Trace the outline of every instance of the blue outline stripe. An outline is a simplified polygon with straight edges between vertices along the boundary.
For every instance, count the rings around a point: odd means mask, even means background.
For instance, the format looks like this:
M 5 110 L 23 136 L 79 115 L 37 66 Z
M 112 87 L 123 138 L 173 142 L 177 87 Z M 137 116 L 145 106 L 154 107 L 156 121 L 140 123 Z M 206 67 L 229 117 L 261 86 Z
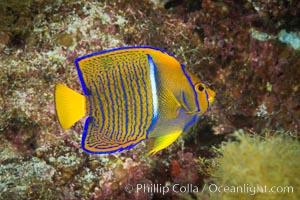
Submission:
M 110 154 L 123 151 L 125 150 L 129 150 L 133 148 L 142 142 L 143 140 L 135 144 L 130 145 L 124 148 L 120 148 L 116 150 L 109 151 L 103 152 L 96 152 L 90 151 L 84 148 L 84 141 L 82 144 L 82 149 L 86 152 L 92 154 Z
M 188 80 L 188 81 L 190 84 L 194 92 L 195 100 L 196 105 L 198 109 L 197 112 L 201 112 L 200 106 L 198 100 L 198 95 L 195 89 L 191 79 L 189 75 L 187 73 L 185 69 L 185 67 L 182 63 L 181 65 L 181 68 L 184 74 Z M 199 115 L 195 114 L 192 119 L 191 121 L 190 121 L 184 126 L 183 131 L 186 131 L 190 126 L 196 122 L 198 116 Z M 186 101 L 185 97 L 183 94 L 184 99 L 183 100 L 186 105 L 187 106 L 189 105 L 184 101 Z
M 82 144 L 82 149 L 83 149 L 88 152 L 90 152 L 84 148 L 84 145 L 87 135 L 89 124 L 92 118 L 92 117 L 89 116 L 86 120 L 85 123 L 83 131 L 82 139 L 81 146 Z
M 77 71 L 80 81 L 82 88 L 83 91 L 86 96 L 89 96 L 89 94 L 86 87 L 83 77 L 82 73 L 79 66 L 79 59 L 78 62 L 76 58 L 75 63 Z
M 189 106 L 186 100 L 186 98 L 184 92 L 182 91 L 181 95 L 184 105 L 189 109 L 186 111 L 191 111 L 192 110 Z
M 194 92 L 195 99 L 196 105 L 198 109 L 197 112 L 201 112 L 200 106 L 198 100 L 198 96 L 197 92 L 196 92 L 193 84 L 190 77 L 187 73 L 183 64 L 181 64 L 181 68 L 184 74 L 188 80 L 188 81 L 190 84 Z
M 156 47 L 148 46 L 124 46 L 126 47 L 122 47 L 110 49 L 97 52 L 96 52 L 89 54 L 83 56 L 76 59 L 75 61 L 76 67 L 78 64 L 78 62 L 84 59 L 89 58 L 94 56 L 111 52 L 120 50 L 135 49 L 150 49 L 159 51 L 163 53 L 165 53 L 173 57 L 177 60 L 177 57 L 173 54 L 169 53 L 162 49 Z
M 187 103 L 183 90 L 182 92 L 182 97 L 183 103 L 187 106 L 188 106 Z
M 198 116 L 199 115 L 195 114 L 192 119 L 191 121 L 190 121 L 184 126 L 183 131 L 186 131 L 190 126 L 196 122 Z
M 208 105 L 206 111 L 210 109 L 209 95 L 207 91 L 205 89 L 207 103 Z

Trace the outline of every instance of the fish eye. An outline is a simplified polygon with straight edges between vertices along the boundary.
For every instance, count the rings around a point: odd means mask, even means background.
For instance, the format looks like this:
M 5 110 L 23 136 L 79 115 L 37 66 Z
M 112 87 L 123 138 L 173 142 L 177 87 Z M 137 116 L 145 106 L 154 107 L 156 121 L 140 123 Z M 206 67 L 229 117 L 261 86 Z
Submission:
M 205 88 L 203 84 L 201 83 L 199 83 L 195 85 L 195 89 L 199 92 L 202 92 Z
M 196 88 L 200 91 L 203 91 L 204 89 L 204 87 L 202 86 L 198 86 L 198 88 Z

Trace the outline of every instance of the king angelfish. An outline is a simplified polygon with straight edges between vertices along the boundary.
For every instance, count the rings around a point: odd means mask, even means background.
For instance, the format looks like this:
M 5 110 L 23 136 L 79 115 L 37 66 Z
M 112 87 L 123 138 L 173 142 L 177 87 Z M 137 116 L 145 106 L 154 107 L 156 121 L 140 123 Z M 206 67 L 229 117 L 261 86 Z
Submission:
M 106 154 L 131 149 L 145 139 L 153 139 L 153 147 L 149 154 L 154 154 L 170 145 L 191 125 L 210 108 L 214 100 L 215 93 L 204 84 L 181 64 L 177 60 L 174 56 L 160 49 L 151 47 L 125 47 L 121 48 L 98 52 L 78 58 L 75 62 L 84 95 L 82 95 L 62 84 L 56 85 L 55 94 L 56 110 L 61 127 L 66 130 L 83 117 L 87 116 L 82 137 L 82 148 L 87 152 L 97 154 Z

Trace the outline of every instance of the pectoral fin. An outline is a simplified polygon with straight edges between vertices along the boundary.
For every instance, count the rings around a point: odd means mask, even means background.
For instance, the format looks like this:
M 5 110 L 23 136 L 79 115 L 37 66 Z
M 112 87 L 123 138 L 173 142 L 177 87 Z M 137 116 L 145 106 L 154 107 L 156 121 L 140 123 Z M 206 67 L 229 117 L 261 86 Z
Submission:
M 170 90 L 166 89 L 160 89 L 159 92 L 159 112 L 161 116 L 162 117 L 166 119 L 174 119 L 178 116 L 181 105 L 178 101 L 174 95 Z
M 177 131 L 170 134 L 160 136 L 155 138 L 154 140 L 153 149 L 147 154 L 151 156 L 155 154 L 159 151 L 169 146 L 170 145 L 181 135 L 182 131 Z

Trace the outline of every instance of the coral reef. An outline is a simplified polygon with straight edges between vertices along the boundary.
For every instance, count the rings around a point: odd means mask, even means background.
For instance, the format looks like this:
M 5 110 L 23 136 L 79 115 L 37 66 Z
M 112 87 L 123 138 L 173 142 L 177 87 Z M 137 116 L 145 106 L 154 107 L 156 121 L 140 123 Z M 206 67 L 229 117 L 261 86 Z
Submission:
M 43 1 L 37 0 L 16 1 L 2 0 L 0 4 L 0 139 L 0 199 L 182 199 L 180 195 L 172 193 L 136 192 L 136 184 L 159 184 L 171 188 L 175 184 L 194 184 L 200 188 L 212 177 L 210 163 L 216 155 L 219 163 L 228 157 L 217 156 L 212 147 L 234 138 L 230 133 L 242 128 L 247 134 L 280 131 L 286 135 L 290 134 L 299 139 L 300 135 L 300 62 L 299 49 L 293 47 L 299 39 L 300 2 L 296 1 L 249 1 L 173 0 L 131 0 L 117 1 L 105 0 L 101 1 L 91 0 L 81 1 L 75 0 Z M 147 156 L 146 142 L 127 152 L 110 155 L 90 155 L 83 152 L 80 146 L 83 123 L 78 123 L 70 130 L 64 131 L 60 128 L 55 115 L 53 92 L 55 84 L 63 82 L 80 93 L 81 89 L 73 62 L 79 56 L 109 48 L 127 45 L 147 45 L 159 47 L 176 55 L 180 61 L 216 91 L 216 101 L 208 115 L 185 133 L 174 145 L 152 157 Z M 282 139 L 266 140 L 264 145 L 245 136 L 244 143 L 228 143 L 227 148 L 242 153 L 244 147 L 252 149 L 254 154 L 266 160 L 265 172 L 268 177 L 273 173 L 280 173 L 271 163 L 280 164 L 276 152 L 290 166 L 289 171 L 300 162 L 296 159 L 287 159 L 296 152 L 289 151 L 289 146 L 296 146 L 291 142 L 284 146 L 277 142 Z M 231 160 L 225 165 L 220 164 L 217 173 L 219 177 L 226 173 L 223 167 L 234 164 L 243 168 L 246 162 Z M 200 173 L 196 159 L 200 156 L 207 165 Z M 286 182 L 300 185 L 287 175 Z M 265 153 L 264 157 L 254 149 L 259 148 Z M 274 176 L 270 181 L 276 183 L 280 177 Z M 207 199 L 211 197 L 206 192 L 203 197 Z M 217 179 L 224 184 L 226 179 Z M 127 191 L 130 184 L 133 190 Z M 253 173 L 258 169 L 251 168 Z M 283 155 L 279 150 L 287 152 Z

